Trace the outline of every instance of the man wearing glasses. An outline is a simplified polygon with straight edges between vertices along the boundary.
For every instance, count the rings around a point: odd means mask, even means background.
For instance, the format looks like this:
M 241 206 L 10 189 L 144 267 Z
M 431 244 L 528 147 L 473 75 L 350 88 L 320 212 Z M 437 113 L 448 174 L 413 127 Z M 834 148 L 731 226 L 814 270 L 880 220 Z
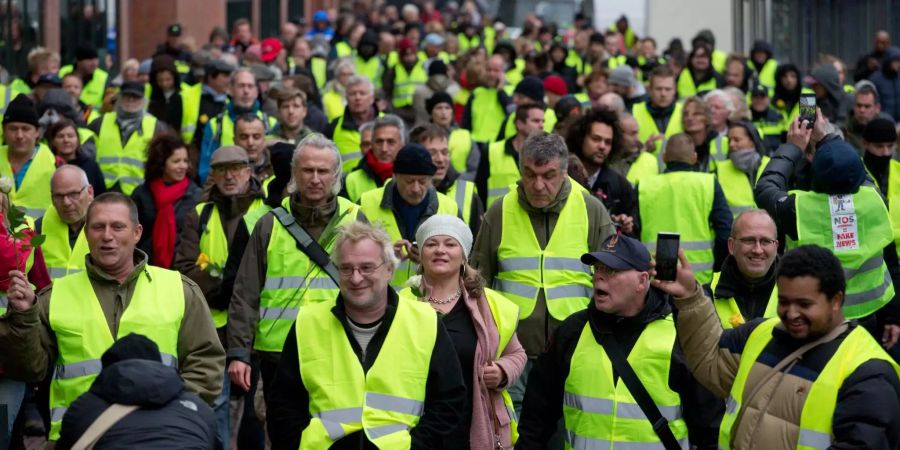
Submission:
M 42 248 L 50 277 L 55 280 L 69 274 L 82 271 L 85 266 L 85 256 L 89 251 L 84 231 L 84 226 L 87 209 L 94 197 L 93 187 L 89 184 L 87 176 L 83 170 L 73 165 L 64 165 L 56 169 L 50 181 L 50 185 L 52 205 L 36 224 L 37 233 L 47 236 Z
M 778 265 L 778 250 L 777 229 L 774 221 L 764 210 L 750 209 L 742 212 L 736 217 L 728 243 L 729 256 L 724 260 L 720 271 L 713 274 L 711 283 L 704 286 L 707 295 L 713 299 L 717 313 L 725 329 L 733 328 L 752 319 L 763 317 L 767 318 L 775 317 L 778 297 L 775 275 Z

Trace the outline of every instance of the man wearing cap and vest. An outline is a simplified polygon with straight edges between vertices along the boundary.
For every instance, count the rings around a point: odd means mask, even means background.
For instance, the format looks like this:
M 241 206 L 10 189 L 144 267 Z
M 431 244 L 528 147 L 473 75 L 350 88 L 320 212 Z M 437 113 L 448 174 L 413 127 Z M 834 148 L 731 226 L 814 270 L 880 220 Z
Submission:
M 484 204 L 488 207 L 508 193 L 514 184 L 521 178 L 520 171 L 519 157 L 525 141 L 532 134 L 542 132 L 544 121 L 544 108 L 542 104 L 532 104 L 524 105 L 516 110 L 515 114 L 516 118 L 515 123 L 517 131 L 511 138 L 491 143 L 487 148 L 487 152 L 481 152 L 480 159 L 475 177 L 475 186 Z
M 715 449 L 717 441 L 717 426 L 723 410 L 720 402 L 694 379 L 678 345 L 669 295 L 650 285 L 651 256 L 639 241 L 623 235 L 613 235 L 605 241 L 599 251 L 582 255 L 580 261 L 592 267 L 593 297 L 586 309 L 572 314 L 556 331 L 550 349 L 538 360 L 530 374 L 520 426 L 520 436 L 516 449 L 544 449 L 556 429 L 561 416 L 565 422 L 567 448 L 670 448 L 665 443 L 676 443 L 682 448 Z M 624 363 L 609 355 L 616 351 L 627 356 L 627 362 L 652 401 L 643 406 L 628 381 L 623 380 Z M 666 421 L 667 429 L 656 430 L 644 407 L 656 409 Z M 670 433 L 663 438 L 661 430 Z
M 385 91 L 390 97 L 395 113 L 410 123 L 415 119 L 415 112 L 412 106 L 414 94 L 417 87 L 424 85 L 428 79 L 428 74 L 425 68 L 424 61 L 419 60 L 414 44 L 407 38 L 402 38 L 398 44 L 399 63 L 387 69 L 384 76 L 383 85 Z
M 330 122 L 327 134 L 334 142 L 340 151 L 343 171 L 348 172 L 356 168 L 363 156 L 360 152 L 360 138 L 359 127 L 364 124 L 375 120 L 379 115 L 375 102 L 374 86 L 371 80 L 362 76 L 354 76 L 347 80 L 346 95 L 346 107 L 343 114 Z
M 89 250 L 84 227 L 87 209 L 94 197 L 94 191 L 84 171 L 76 166 L 67 164 L 59 167 L 53 174 L 50 180 L 50 188 L 52 205 L 43 216 L 35 222 L 36 232 L 47 237 L 41 247 L 51 279 L 55 279 L 84 270 L 85 258 Z
M 465 388 L 458 359 L 444 325 L 429 305 L 417 301 L 399 298 L 389 286 L 396 262 L 391 251 L 392 239 L 383 229 L 354 222 L 343 230 L 338 238 L 332 258 L 340 276 L 340 293 L 332 301 L 303 307 L 288 333 L 277 375 L 272 385 L 267 414 L 267 426 L 274 448 L 311 450 L 326 449 L 443 449 L 447 435 L 458 428 L 465 405 Z
M 372 127 L 372 146 L 364 153 L 363 157 L 352 171 L 346 175 L 342 196 L 358 203 L 363 193 L 382 187 L 393 175 L 393 163 L 397 154 L 406 143 L 406 135 L 404 121 L 393 113 L 376 118 Z
M 489 143 L 494 141 L 503 126 L 507 110 L 511 102 L 511 98 L 504 90 L 506 85 L 505 72 L 507 65 L 502 55 L 493 55 L 487 61 L 484 84 L 473 90 L 464 110 L 460 126 L 471 131 L 473 140 L 480 143 Z
M 251 70 L 246 68 L 234 70 L 230 78 L 230 96 L 224 110 L 216 117 L 210 120 L 207 124 L 200 147 L 199 160 L 197 169 L 200 180 L 204 183 L 209 173 L 209 162 L 213 152 L 221 146 L 234 145 L 234 122 L 239 115 L 250 114 L 261 118 L 266 132 L 276 125 L 277 119 L 269 115 L 262 110 L 259 100 L 259 89 L 256 78 Z
M 772 215 L 781 233 L 785 235 L 788 249 L 807 244 L 814 244 L 832 251 L 839 259 L 843 268 L 847 286 L 842 305 L 842 314 L 849 319 L 858 319 L 863 326 L 882 341 L 886 348 L 892 348 L 900 336 L 900 327 L 893 313 L 896 303 L 893 280 L 900 271 L 897 266 L 892 224 L 886 203 L 877 187 L 868 181 L 864 164 L 853 147 L 840 139 L 824 139 L 826 121 L 817 108 L 816 128 L 807 130 L 805 121 L 795 120 L 788 133 L 788 142 L 780 147 L 774 156 L 793 162 L 795 169 L 803 161 L 811 160 L 810 169 L 811 179 L 810 190 L 788 189 L 794 174 L 781 172 L 778 167 L 768 167 L 760 179 L 755 192 L 757 203 Z M 803 154 L 810 142 L 818 142 L 813 154 Z
M 589 267 L 579 262 L 580 255 L 599 248 L 604 239 L 615 232 L 608 213 L 602 203 L 585 190 L 576 188 L 567 176 L 568 151 L 562 138 L 557 135 L 541 133 L 527 139 L 522 147 L 519 160 L 522 176 L 516 187 L 488 208 L 474 246 L 471 261 L 486 280 L 486 284 L 516 303 L 520 309 L 520 322 L 517 333 L 529 359 L 522 377 L 508 390 L 519 412 L 528 372 L 532 363 L 545 349 L 553 332 L 569 315 L 586 307 L 592 291 Z
M 430 153 L 432 161 L 437 169 L 432 179 L 432 183 L 439 192 L 454 200 L 460 210 L 460 214 L 464 221 L 470 228 L 474 236 L 479 230 L 484 209 L 473 182 L 464 180 L 452 165 L 448 143 L 448 135 L 444 129 L 434 124 L 426 124 L 415 128 L 411 133 L 411 140 L 425 148 Z
M 251 388 L 251 356 L 258 359 L 264 387 L 270 385 L 289 329 L 303 307 L 322 302 L 332 302 L 337 295 L 336 270 L 327 261 L 328 254 L 333 250 L 338 228 L 365 218 L 358 206 L 336 195 L 340 191 L 341 175 L 339 152 L 333 143 L 320 134 L 312 134 L 292 153 L 292 178 L 287 188 L 290 195 L 282 200 L 281 206 L 257 219 L 245 247 L 237 238 L 231 249 L 241 259 L 228 305 L 227 346 L 229 363 L 228 370 L 231 381 L 246 392 Z
M 658 66 L 652 70 L 649 76 L 649 100 L 644 102 L 633 105 L 632 113 L 638 124 L 640 141 L 654 146 L 653 155 L 659 157 L 666 141 L 674 135 L 682 132 L 682 104 L 676 101 L 675 76 L 668 66 Z
M 451 166 L 459 173 L 461 178 L 470 181 L 474 179 L 481 153 L 481 149 L 475 143 L 469 130 L 457 126 L 454 119 L 454 102 L 451 96 L 444 92 L 435 92 L 426 102 L 426 109 L 432 123 L 443 128 L 449 135 L 448 144 Z
M 732 228 L 733 216 L 721 187 L 713 174 L 697 172 L 695 168 L 697 157 L 692 139 L 688 135 L 681 133 L 669 139 L 663 158 L 666 165 L 665 171 L 659 175 L 643 180 L 637 187 L 639 218 L 641 240 L 654 254 L 658 232 L 675 232 L 680 234 L 680 247 L 685 250 L 701 283 L 708 283 L 727 255 L 728 239 Z
M 97 108 L 101 108 L 104 98 L 104 96 L 109 77 L 108 73 L 99 67 L 99 57 L 95 48 L 89 45 L 84 45 L 76 49 L 75 55 L 76 65 L 69 65 L 62 67 L 59 71 L 59 76 L 61 77 L 69 73 L 75 73 L 81 76 L 83 83 L 83 89 L 80 99 L 87 104 Z
M 34 104 L 26 94 L 19 94 L 8 106 L 2 121 L 4 145 L 0 146 L 0 176 L 9 178 L 14 183 L 8 195 L 15 205 L 26 208 L 26 214 L 34 219 L 41 217 L 52 202 L 48 182 L 56 168 L 56 160 L 51 150 L 39 141 L 40 133 L 37 114 Z
M 652 285 L 671 295 L 675 306 L 677 335 L 688 364 L 697 380 L 718 397 L 727 398 L 725 414 L 719 429 L 718 447 L 722 449 L 789 449 L 862 448 L 894 449 L 900 445 L 900 368 L 863 326 L 843 316 L 842 307 L 848 294 L 842 264 L 831 251 L 814 245 L 803 245 L 785 253 L 776 274 L 778 294 L 777 318 L 755 319 L 733 329 L 723 329 L 714 307 L 692 275 L 690 264 L 682 252 L 675 282 L 652 281 Z
M 778 246 L 777 231 L 774 221 L 763 209 L 749 209 L 736 216 L 728 244 L 729 256 L 724 260 L 720 271 L 713 273 L 711 283 L 704 285 L 705 294 L 714 301 L 717 314 L 724 328 L 733 328 L 751 320 L 762 317 L 767 318 L 775 317 L 778 300 L 778 291 L 775 285 L 775 275 L 778 265 Z
M 144 164 L 149 143 L 157 133 L 167 128 L 166 125 L 145 111 L 144 83 L 137 81 L 129 81 L 122 84 L 115 111 L 105 113 L 98 119 L 91 123 L 89 127 L 97 136 L 97 159 L 105 180 L 107 189 L 120 191 L 128 196 L 136 187 L 144 182 Z
M 421 223 L 435 214 L 447 214 L 460 217 L 458 205 L 452 198 L 440 193 L 434 188 L 432 180 L 437 170 L 427 149 L 418 144 L 408 144 L 399 151 L 393 163 L 393 179 L 380 188 L 365 192 L 360 199 L 360 208 L 371 223 L 379 223 L 388 233 L 394 242 L 394 252 L 400 262 L 393 274 L 391 285 L 398 290 L 402 289 L 409 278 L 417 273 L 419 252 L 418 246 L 415 240 L 415 233 Z
M 146 254 L 135 248 L 142 232 L 135 204 L 121 193 L 109 192 L 96 197 L 88 209 L 85 227 L 90 253 L 85 263 L 85 270 L 54 280 L 52 286 L 40 292 L 36 301 L 31 286 L 15 284 L 9 291 L 10 312 L 0 320 L 0 343 L 10 364 L 5 367 L 10 376 L 29 382 L 39 382 L 50 376 L 50 440 L 55 441 L 59 436 L 60 423 L 69 405 L 89 388 L 101 369 L 101 355 L 119 338 L 132 333 L 143 334 L 158 344 L 164 363 L 178 369 L 187 389 L 210 403 L 221 392 L 224 367 L 224 351 L 215 334 L 215 329 L 201 291 L 196 284 L 176 272 L 148 265 Z

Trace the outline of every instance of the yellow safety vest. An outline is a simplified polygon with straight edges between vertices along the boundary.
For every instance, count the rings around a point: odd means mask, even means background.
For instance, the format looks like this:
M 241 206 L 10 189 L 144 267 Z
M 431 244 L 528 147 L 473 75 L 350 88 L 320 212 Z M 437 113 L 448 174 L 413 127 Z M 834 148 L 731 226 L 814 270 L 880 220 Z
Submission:
M 642 102 L 634 105 L 632 111 L 633 115 L 639 126 L 639 138 L 641 142 L 646 142 L 650 136 L 663 133 L 665 137 L 663 140 L 656 142 L 656 147 L 652 154 L 658 157 L 660 170 L 664 166 L 662 162 L 662 153 L 660 150 L 664 148 L 667 140 L 676 134 L 683 132 L 682 114 L 683 112 L 683 104 L 676 103 L 671 116 L 668 122 L 664 133 L 659 130 L 653 118 L 650 113 L 646 102 Z
M 495 201 L 501 198 L 512 190 L 515 190 L 514 186 L 517 181 L 521 179 L 519 167 L 514 158 L 506 153 L 505 148 L 507 141 L 503 141 L 493 142 L 488 149 L 488 160 L 490 172 L 487 182 L 488 191 L 486 208 L 490 206 Z
M 588 251 L 588 221 L 586 204 L 582 193 L 573 189 L 560 213 L 555 227 L 545 248 L 541 249 L 527 212 L 519 205 L 518 192 L 514 189 L 502 198 L 502 237 L 497 253 L 498 272 L 494 278 L 492 288 L 506 296 L 520 307 L 520 319 L 528 318 L 532 313 L 540 290 L 544 290 L 548 310 L 553 317 L 561 321 L 573 313 L 586 308 L 592 295 L 593 287 L 590 269 L 579 260 L 580 256 Z
M 392 100 L 393 108 L 400 108 L 412 105 L 414 95 L 416 88 L 425 84 L 428 80 L 428 76 L 421 61 L 418 61 L 409 72 L 402 64 L 398 64 L 394 67 L 395 73 Z
M 74 247 L 69 246 L 69 225 L 63 222 L 55 208 L 51 206 L 47 210 L 42 220 L 42 234 L 47 237 L 42 246 L 43 253 L 50 277 L 54 280 L 73 273 L 81 272 L 85 266 L 85 257 L 89 253 L 89 249 L 85 233 L 84 226 L 79 232 Z
M 716 166 L 719 162 L 728 160 L 729 143 L 727 135 L 718 135 L 709 143 L 709 151 L 708 170 L 712 173 L 716 171 Z
M 712 293 L 714 306 L 724 329 L 728 329 L 736 327 L 748 321 L 742 314 L 734 298 L 719 298 L 715 297 L 715 290 L 718 284 L 721 274 L 720 272 L 714 272 L 710 286 L 710 292 Z M 773 288 L 763 315 L 764 318 L 770 318 L 777 317 L 778 293 L 777 284 Z M 754 317 L 749 318 L 754 320 Z
M 362 157 L 360 150 L 360 145 L 361 137 L 358 129 L 348 130 L 343 127 L 345 115 L 341 115 L 333 125 L 333 133 L 332 140 L 335 144 L 340 152 L 342 163 L 342 169 L 345 173 L 349 173 L 355 169 L 359 163 L 359 161 Z M 378 113 L 378 117 L 383 116 L 383 113 Z
M 517 133 L 517 130 L 515 126 L 515 119 L 516 113 L 514 112 L 508 114 L 502 132 L 503 134 L 499 136 L 497 140 L 509 139 Z M 546 108 L 544 111 L 544 132 L 553 133 L 557 121 L 557 117 L 554 110 L 550 108 Z
M 677 81 L 677 87 L 678 97 L 682 99 L 711 91 L 717 88 L 717 81 L 715 77 L 711 78 L 698 86 L 695 83 L 688 68 L 684 68 L 680 74 Z
M 360 208 L 370 222 L 374 224 L 379 223 L 381 227 L 385 229 L 394 242 L 403 239 L 394 212 L 381 206 L 382 199 L 393 181 L 389 181 L 384 187 L 364 192 L 360 199 Z M 418 266 L 408 258 L 400 262 L 395 270 L 391 285 L 396 289 L 402 289 L 408 279 L 418 271 Z M 459 216 L 459 210 L 455 202 L 449 197 L 436 191 L 432 192 L 437 195 L 438 207 L 436 214 L 443 214 L 455 216 Z
M 198 217 L 203 217 L 203 211 L 209 204 L 211 208 L 208 220 L 205 224 L 201 224 L 199 247 L 200 253 L 207 255 L 209 264 L 215 264 L 222 268 L 226 265 L 229 253 L 229 244 L 217 206 L 212 202 L 198 204 L 195 208 Z M 249 213 L 261 208 L 268 210 L 262 199 L 255 199 L 245 212 L 243 222 L 249 234 L 253 229 L 261 215 L 251 214 Z M 209 307 L 216 329 L 224 327 L 227 323 L 228 311 Z
M 458 38 L 459 48 L 458 54 L 461 55 L 469 50 L 481 46 L 481 41 L 479 35 L 475 34 L 471 38 L 466 36 L 465 33 L 459 33 L 457 37 Z
M 379 188 L 377 182 L 373 179 L 362 169 L 357 169 L 349 173 L 345 179 L 345 190 L 349 199 L 355 203 L 359 203 L 360 199 L 364 193 Z
M 841 263 L 847 283 L 842 309 L 845 316 L 850 320 L 871 315 L 892 299 L 895 292 L 890 275 L 883 258 L 883 250 L 894 238 L 889 214 L 879 192 L 872 186 L 862 186 L 856 194 L 840 195 L 830 195 L 807 191 L 790 191 L 795 197 L 797 241 L 788 238 L 787 249 L 807 244 L 814 244 L 831 250 Z
M 218 147 L 234 145 L 234 123 L 227 109 L 210 122 L 211 130 L 214 142 L 218 142 Z M 277 123 L 277 119 L 270 116 L 260 109 L 255 115 L 260 118 L 264 125 L 264 133 L 268 133 Z
M 478 142 L 493 142 L 501 129 L 506 112 L 500 102 L 498 97 L 499 93 L 497 89 L 481 87 L 477 87 L 472 93 L 471 118 L 471 129 L 474 140 Z
M 459 173 L 464 173 L 468 171 L 467 165 L 467 161 L 473 147 L 473 140 L 470 131 L 462 128 L 455 128 L 450 133 L 448 142 L 451 164 Z
M 621 378 L 616 379 L 610 359 L 605 350 L 596 340 L 589 324 L 585 324 L 571 359 L 569 373 L 565 381 L 563 411 L 567 433 L 566 449 L 662 448 L 662 444 L 653 429 L 653 425 L 648 419 Z M 669 387 L 669 376 L 676 333 L 673 318 L 669 316 L 648 323 L 626 358 L 662 415 L 669 421 L 668 425 L 683 449 L 688 447 L 688 430 L 682 415 L 681 397 Z
M 162 355 L 162 363 L 177 367 L 179 334 L 185 308 L 184 290 L 181 275 L 177 272 L 148 265 L 143 269 L 147 273 L 138 275 L 131 301 L 119 319 L 117 336 L 112 336 L 103 311 L 86 272 L 80 272 L 54 280 L 48 315 L 51 329 L 56 338 L 58 353 L 50 386 L 50 409 L 51 423 L 50 440 L 58 440 L 62 418 L 70 404 L 88 390 L 102 368 L 101 356 L 117 340 L 131 333 L 144 335 L 157 344 Z
M 272 233 L 267 249 L 266 277 L 260 296 L 259 320 L 255 336 L 254 349 L 267 352 L 280 353 L 291 326 L 298 316 L 298 311 L 310 305 L 323 302 L 332 303 L 339 293 L 339 287 L 320 266 L 311 261 L 308 256 L 297 248 L 297 243 L 288 231 L 277 218 L 273 217 Z M 337 197 L 337 210 L 325 230 L 319 238 L 318 242 L 326 252 L 331 252 L 337 235 L 336 227 L 356 221 L 359 207 L 345 199 Z M 282 207 L 290 213 L 290 197 L 286 197 L 282 202 Z
M 626 179 L 635 187 L 640 181 L 659 174 L 660 173 L 659 166 L 657 159 L 653 154 L 641 150 L 639 155 L 636 160 L 632 163 L 627 172 Z
M 336 53 L 337 58 L 347 57 L 354 54 L 354 50 L 350 44 L 346 41 L 343 40 L 336 43 L 334 48 Z
M 889 166 L 889 171 L 887 191 L 888 206 L 893 234 L 898 254 L 900 257 L 900 162 L 896 159 L 891 159 Z
M 713 174 L 694 172 L 668 172 L 642 181 L 638 188 L 638 192 L 641 223 L 641 240 L 648 248 L 651 253 L 655 253 L 657 232 L 680 232 L 680 244 L 692 266 L 697 279 L 702 285 L 711 282 L 714 259 L 713 251 L 715 235 L 709 224 L 709 216 L 713 206 L 715 178 Z
M 182 109 L 181 134 L 184 142 L 188 143 L 192 142 L 196 131 L 197 123 L 199 119 L 200 106 L 202 93 L 202 85 L 199 83 L 194 85 L 188 86 L 181 89 Z
M 310 58 L 309 63 L 310 70 L 313 75 L 314 81 L 319 90 L 323 90 L 327 80 L 327 60 L 316 56 Z
M 106 188 L 112 188 L 117 182 L 125 195 L 130 195 L 137 186 L 144 182 L 144 166 L 147 156 L 147 148 L 154 135 L 157 124 L 157 119 L 151 115 L 145 114 L 140 128 L 133 132 L 124 147 L 121 140 L 121 132 L 116 120 L 116 112 L 110 112 L 103 115 L 98 139 L 97 152 L 97 159 L 105 180 Z
M 711 60 L 711 64 L 714 70 L 720 74 L 724 74 L 727 65 L 727 61 L 728 55 L 724 52 L 715 48 L 712 52 L 710 60 Z
M 323 106 L 325 110 L 327 120 L 332 121 L 343 114 L 346 106 L 344 96 L 337 92 L 332 90 L 328 90 L 323 94 L 322 99 Z
M 349 341 L 343 325 L 331 310 L 334 305 L 333 301 L 310 305 L 302 309 L 297 316 L 296 334 L 300 375 L 309 396 L 310 423 L 302 430 L 300 450 L 318 450 L 331 447 L 335 442 L 350 434 L 361 432 L 378 448 L 384 450 L 410 449 L 411 445 L 410 430 L 417 425 L 424 411 L 430 362 L 437 337 L 437 319 L 434 311 L 428 304 L 399 298 L 396 313 L 376 359 L 368 370 L 364 370 Z
M 357 55 L 354 59 L 356 71 L 357 75 L 362 75 L 369 78 L 372 82 L 376 89 L 380 89 L 382 84 L 382 79 L 384 68 L 381 58 L 374 56 L 367 61 Z
M 109 76 L 107 72 L 102 69 L 97 68 L 94 72 L 90 81 L 84 84 L 83 90 L 79 99 L 86 104 L 99 108 L 102 106 L 104 96 L 107 82 Z M 58 76 L 61 78 L 67 74 L 73 72 L 74 68 L 72 65 L 65 65 L 59 71 Z
M 769 58 L 758 73 L 756 70 L 755 65 L 748 60 L 747 65 L 756 75 L 759 83 L 767 87 L 772 92 L 776 85 L 775 74 L 778 64 L 778 63 L 775 59 Z
M 476 195 L 477 191 L 474 183 L 466 180 L 457 179 L 447 191 L 445 195 L 453 199 L 457 205 L 463 217 L 462 217 L 466 224 L 471 225 L 470 218 L 472 210 L 473 196 Z
M 753 190 L 747 177 L 747 174 L 739 170 L 731 160 L 726 159 L 718 162 L 715 168 L 716 176 L 721 186 L 729 206 L 732 212 L 735 217 L 742 212 L 756 207 Z M 755 180 L 758 181 L 770 160 L 768 156 L 763 156 L 755 175 Z
M 844 339 L 809 389 L 801 411 L 797 447 L 801 450 L 825 449 L 831 446 L 833 440 L 832 421 L 836 407 L 839 390 L 846 379 L 854 373 L 859 366 L 871 360 L 882 360 L 891 365 L 900 377 L 900 368 L 867 331 L 862 326 L 856 326 Z M 734 432 L 741 426 L 737 422 L 742 406 L 748 378 L 762 352 L 771 340 L 773 330 L 781 319 L 772 318 L 757 326 L 750 335 L 741 356 L 739 365 L 726 406 L 719 434 L 719 449 L 731 449 Z M 767 367 L 759 370 L 771 370 Z
M 32 92 L 32 88 L 21 78 L 17 78 L 11 82 L 9 87 L 14 91 L 14 94 L 29 94 Z M 13 99 L 16 95 L 12 95 Z M 59 76 L 62 77 L 62 75 Z
M 18 188 L 13 184 L 9 196 L 10 200 L 18 206 L 25 208 L 27 215 L 35 219 L 41 217 L 52 204 L 50 189 L 50 179 L 56 169 L 56 160 L 51 150 L 44 144 L 39 143 L 32 157 L 31 162 Z M 14 175 L 9 159 L 9 147 L 3 144 L 0 148 L 0 176 L 4 176 L 13 181 Z

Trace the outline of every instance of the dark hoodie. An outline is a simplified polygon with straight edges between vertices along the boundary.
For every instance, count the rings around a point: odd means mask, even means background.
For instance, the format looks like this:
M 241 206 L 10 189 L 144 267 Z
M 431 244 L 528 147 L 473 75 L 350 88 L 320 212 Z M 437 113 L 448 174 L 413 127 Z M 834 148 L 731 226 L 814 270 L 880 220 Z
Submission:
M 376 56 L 378 48 L 378 36 L 374 31 L 368 30 L 361 36 L 358 46 L 357 53 L 363 60 L 367 61 Z
M 846 93 L 841 85 L 837 71 L 832 64 L 823 64 L 813 69 L 811 73 L 812 78 L 827 91 L 824 98 L 817 98 L 817 105 L 821 110 L 823 115 L 831 122 L 839 126 L 843 126 L 850 114 L 853 104 L 855 100 L 852 94 Z M 884 102 L 882 99 L 882 106 L 884 109 Z
M 691 52 L 688 58 L 686 67 L 689 71 L 695 86 L 699 87 L 704 83 L 714 78 L 718 89 L 724 85 L 724 78 L 718 73 L 715 70 L 712 63 L 712 46 L 703 45 L 702 48 L 704 48 L 707 52 L 710 63 L 706 70 L 701 71 L 693 67 L 692 63 L 692 59 L 694 55 L 701 47 L 694 47 Z
M 748 66 L 754 70 L 758 73 L 761 71 L 766 62 L 768 62 L 773 56 L 774 52 L 771 44 L 766 41 L 762 40 L 758 40 L 754 42 L 753 46 L 750 51 L 750 58 L 748 58 Z M 758 52 L 764 52 L 766 55 L 766 59 L 763 64 L 757 65 L 752 56 Z
M 569 373 L 572 357 L 586 325 L 590 326 L 594 339 L 601 340 L 613 334 L 624 354 L 629 354 L 640 336 L 648 324 L 658 320 L 665 320 L 672 312 L 668 295 L 652 287 L 646 295 L 644 309 L 634 317 L 623 317 L 600 312 L 592 301 L 587 309 L 573 314 L 562 323 L 553 337 L 548 352 L 539 358 L 529 376 L 519 428 L 520 435 L 516 450 L 543 449 L 554 433 L 563 410 L 564 386 Z M 676 339 L 671 354 L 668 386 L 681 397 L 681 404 L 692 448 L 707 449 L 716 449 L 719 421 L 724 411 L 724 402 L 716 398 L 693 378 L 688 368 L 679 344 Z M 600 361 L 597 361 L 597 375 L 601 374 Z M 618 373 L 613 369 L 613 376 L 618 380 Z
M 102 357 L 103 369 L 87 393 L 78 398 L 68 409 L 63 419 L 60 438 L 56 445 L 59 450 L 68 450 L 99 416 L 107 408 L 114 403 L 139 406 L 140 408 L 121 419 L 107 431 L 94 447 L 98 450 L 123 449 L 212 449 L 215 441 L 215 417 L 211 408 L 197 396 L 184 390 L 183 383 L 176 369 L 159 363 L 160 354 L 155 343 L 142 335 L 130 334 L 115 343 Z
M 798 68 L 794 64 L 789 63 L 780 65 L 776 68 L 775 77 L 775 92 L 772 101 L 772 106 L 779 111 L 783 113 L 789 113 L 798 101 L 802 90 L 800 73 Z M 788 90 L 782 83 L 781 79 L 787 72 L 793 72 L 797 78 L 797 83 L 794 89 Z
M 181 130 L 182 112 L 182 100 L 180 94 L 180 78 L 173 58 L 165 53 L 154 58 L 151 66 L 150 77 L 150 84 L 151 88 L 148 112 L 161 121 L 169 125 L 173 130 Z M 157 83 L 157 74 L 164 71 L 170 72 L 174 80 L 173 93 L 167 98 L 165 94 Z
M 897 72 L 891 68 L 891 61 L 900 60 L 900 48 L 892 47 L 887 50 L 881 69 L 873 74 L 870 79 L 875 86 L 878 92 L 882 109 L 883 112 L 890 115 L 895 121 L 900 119 L 900 77 Z
M 64 89 L 51 89 L 46 92 L 37 108 L 38 117 L 42 117 L 49 110 L 55 110 L 61 116 L 69 119 L 76 123 L 77 126 L 82 127 L 86 126 L 81 120 L 81 118 L 77 112 L 71 97 Z

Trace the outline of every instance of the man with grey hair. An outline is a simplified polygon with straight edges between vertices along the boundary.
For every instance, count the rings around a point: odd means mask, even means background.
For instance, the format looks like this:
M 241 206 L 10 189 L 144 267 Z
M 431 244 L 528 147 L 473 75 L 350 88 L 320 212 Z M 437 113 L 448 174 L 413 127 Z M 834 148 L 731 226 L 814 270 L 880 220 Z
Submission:
M 94 197 L 93 187 L 89 183 L 86 173 L 79 167 L 66 164 L 56 169 L 50 180 L 50 187 L 52 204 L 35 224 L 36 233 L 45 235 L 46 239 L 42 247 L 44 258 L 51 279 L 56 279 L 71 273 L 83 271 L 88 248 L 84 228 L 87 209 Z
M 405 124 L 401 118 L 392 114 L 387 114 L 376 119 L 373 126 L 372 137 L 372 147 L 364 154 L 362 159 L 353 171 L 347 174 L 345 182 L 345 197 L 357 203 L 363 193 L 382 187 L 393 175 L 393 163 L 397 154 L 406 142 L 406 135 Z
M 374 86 L 368 78 L 361 76 L 353 76 L 347 81 L 346 90 L 346 106 L 343 114 L 332 121 L 329 126 L 328 136 L 333 140 L 340 152 L 344 171 L 350 171 L 355 168 L 362 157 L 360 150 L 360 141 L 359 126 L 376 118 L 379 114 L 375 104 Z
M 327 257 L 333 250 L 338 228 L 352 222 L 366 220 L 358 206 L 336 195 L 340 189 L 341 175 L 340 155 L 336 146 L 321 134 L 314 133 L 301 141 L 294 152 L 291 165 L 292 178 L 288 187 L 289 195 L 283 199 L 280 206 L 262 216 L 254 226 L 236 274 L 228 308 L 227 347 L 229 361 L 228 372 L 233 383 L 245 391 L 251 387 L 251 359 L 258 360 L 264 386 L 271 384 L 288 331 L 300 308 L 315 303 L 333 301 L 338 294 L 337 271 Z
M 299 448 L 301 440 L 312 448 L 444 448 L 447 435 L 455 430 L 465 415 L 465 387 L 458 359 L 443 322 L 428 304 L 400 299 L 389 285 L 397 261 L 393 255 L 390 236 L 382 229 L 359 223 L 352 223 L 342 229 L 334 247 L 333 260 L 340 277 L 340 292 L 335 301 L 304 307 L 288 332 L 277 374 L 270 389 L 267 425 L 273 448 Z M 377 382 L 377 393 L 371 389 Z M 333 380 L 342 380 L 338 387 Z
M 515 188 L 491 205 L 485 215 L 473 249 L 472 264 L 479 269 L 488 286 L 502 293 L 519 306 L 520 312 L 517 334 L 529 358 L 522 376 L 509 390 L 517 410 L 521 412 L 521 404 L 529 371 L 534 361 L 544 352 L 551 337 L 560 323 L 573 313 L 586 308 L 593 291 L 590 268 L 580 263 L 581 254 L 599 250 L 605 239 L 616 232 L 605 206 L 586 190 L 573 186 L 567 175 L 568 150 L 561 136 L 542 132 L 529 137 L 524 143 L 518 160 L 522 175 Z

